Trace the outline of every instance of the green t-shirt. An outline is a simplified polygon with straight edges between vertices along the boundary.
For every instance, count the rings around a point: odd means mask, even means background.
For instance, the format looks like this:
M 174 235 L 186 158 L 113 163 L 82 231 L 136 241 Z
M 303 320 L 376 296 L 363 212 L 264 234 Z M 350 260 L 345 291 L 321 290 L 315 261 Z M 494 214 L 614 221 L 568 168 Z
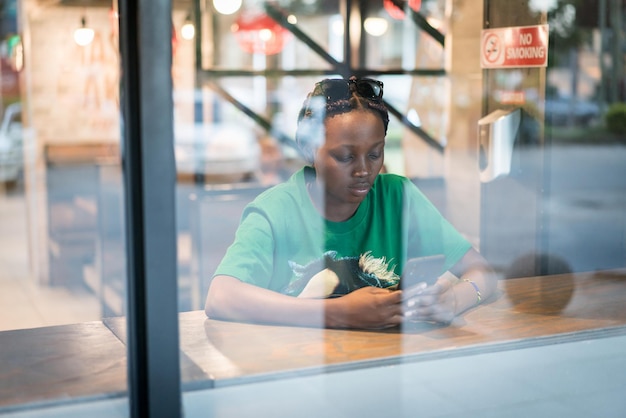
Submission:
M 251 284 L 277 291 L 284 290 L 287 285 L 298 278 L 293 266 L 304 266 L 319 259 L 329 251 L 335 251 L 338 257 L 358 257 L 370 250 L 372 256 L 385 259 L 399 276 L 402 272 L 406 260 L 414 257 L 441 254 L 445 255 L 444 271 L 453 266 L 469 249 L 471 245 L 438 211 L 414 184 L 404 177 L 392 174 L 380 174 L 354 215 L 348 220 L 341 222 L 331 222 L 322 217 L 311 201 L 306 188 L 305 176 L 315 176 L 312 167 L 304 167 L 285 182 L 270 189 L 261 194 L 245 208 L 233 243 L 228 249 L 214 275 L 229 275 Z

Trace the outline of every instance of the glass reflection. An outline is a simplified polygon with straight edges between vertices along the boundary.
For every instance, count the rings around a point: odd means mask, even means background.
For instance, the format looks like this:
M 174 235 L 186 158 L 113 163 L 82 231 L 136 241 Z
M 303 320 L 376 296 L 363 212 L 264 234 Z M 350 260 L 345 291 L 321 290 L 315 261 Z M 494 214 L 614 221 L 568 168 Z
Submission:
M 125 269 L 123 209 L 119 147 L 119 54 L 117 21 L 112 6 L 78 8 L 59 3 L 9 1 L 2 4 L 0 63 L 2 76 L 0 102 L 3 120 L 0 130 L 0 242 L 0 289 L 1 389 L 0 409 L 48 405 L 62 398 L 74 400 L 97 396 L 123 396 L 126 389 L 126 346 L 102 322 L 102 318 L 125 313 Z M 37 379 L 33 378 L 33 366 L 37 369 Z
M 407 400 L 413 399 L 410 377 L 424 373 L 417 360 L 459 355 L 456 370 L 467 370 L 473 359 L 462 357 L 476 348 L 559 342 L 558 335 L 600 342 L 599 336 L 623 332 L 626 217 L 626 151 L 624 125 L 624 6 L 618 2 L 529 1 L 444 2 L 423 0 L 416 18 L 415 2 L 363 2 L 347 29 L 342 2 L 301 1 L 245 2 L 230 14 L 215 2 L 203 2 L 196 17 L 188 2 L 173 1 L 172 68 L 177 172 L 178 269 L 183 381 L 191 386 L 230 385 L 364 367 L 380 361 L 413 363 L 412 375 L 399 370 L 389 384 Z M 67 2 L 7 2 L 3 4 L 1 63 L 2 81 L 0 143 L 2 185 L 0 193 L 0 350 L 11 362 L 2 361 L 2 407 L 56 400 L 55 382 L 27 380 L 31 364 L 49 365 L 64 380 L 71 370 L 74 384 L 59 385 L 72 398 L 125 391 L 124 334 L 126 264 L 119 148 L 119 57 L 115 9 L 100 4 L 72 8 Z M 323 77 L 346 77 L 346 67 L 384 81 L 385 97 L 391 113 L 385 148 L 385 171 L 409 177 L 470 244 L 482 252 L 503 280 L 495 294 L 448 325 L 419 321 L 397 329 L 381 331 L 259 326 L 251 323 L 207 320 L 203 308 L 211 277 L 234 237 L 245 206 L 268 188 L 283 183 L 305 165 L 295 143 L 298 112 L 310 87 Z M 550 25 L 548 68 L 480 69 L 480 29 L 516 26 L 521 22 Z M 532 122 L 517 140 L 508 174 L 485 184 L 480 182 L 478 120 L 493 110 L 521 108 Z M 80 47 L 72 37 L 84 20 L 95 32 L 91 42 Z M 67 342 L 49 363 L 45 353 L 34 363 L 37 348 L 56 349 L 60 333 Z M 615 371 L 593 358 L 594 369 L 609 377 Z M 283 16 L 282 26 L 268 21 L 275 9 Z M 190 21 L 195 24 L 193 37 L 182 30 Z M 543 361 L 547 369 L 559 363 L 548 355 Z M 550 388 L 569 389 L 559 377 Z M 465 282 L 465 289 L 476 298 L 473 284 Z
M 256 333 L 254 338 L 271 340 L 280 335 L 292 344 L 311 332 L 308 349 L 316 353 L 326 348 L 326 364 L 354 360 L 371 345 L 381 344 L 388 351 L 372 349 L 372 357 L 418 352 L 488 339 L 500 342 L 518 338 L 523 320 L 535 324 L 533 315 L 549 316 L 544 327 L 537 326 L 537 334 L 552 335 L 558 317 L 589 316 L 585 303 L 598 297 L 614 307 L 612 297 L 588 293 L 597 277 L 586 273 L 601 268 L 622 268 L 626 262 L 622 245 L 616 238 L 624 235 L 620 181 L 623 145 L 604 125 L 603 108 L 592 93 L 606 80 L 595 71 L 601 51 L 596 43 L 574 43 L 564 38 L 580 21 L 571 19 L 571 5 L 532 3 L 528 10 L 518 4 L 489 2 L 491 27 L 508 26 L 507 17 L 521 14 L 531 22 L 551 24 L 549 65 L 546 69 L 516 68 L 482 72 L 478 58 L 463 46 L 460 33 L 470 28 L 454 19 L 456 9 L 446 16 L 440 2 L 423 2 L 420 10 L 430 26 L 452 41 L 446 75 L 411 75 L 383 74 L 378 78 L 385 83 L 385 99 L 398 113 L 392 112 L 385 149 L 386 171 L 410 177 L 471 244 L 485 252 L 502 280 L 494 296 L 486 301 L 484 309 L 471 310 L 449 326 L 424 322 L 402 327 L 403 336 L 390 337 L 391 332 L 379 334 L 328 330 L 264 328 L 266 334 L 254 325 L 207 320 L 202 339 L 226 361 L 235 375 L 246 376 L 241 370 L 235 371 L 238 364 L 254 368 L 242 351 L 227 345 L 230 325 L 244 333 Z M 269 72 L 277 69 L 286 71 L 279 77 L 271 76 L 255 84 L 256 73 L 244 78 L 214 71 L 218 66 L 207 66 L 208 108 L 214 111 L 208 118 L 254 121 L 262 142 L 270 141 L 273 147 L 261 149 L 261 158 L 273 158 L 273 165 L 262 164 L 262 178 L 272 178 L 267 187 L 284 182 L 304 165 L 293 145 L 297 112 L 309 86 L 325 76 L 290 74 L 294 61 L 284 60 L 288 45 L 273 62 L 266 57 L 258 68 Z M 436 33 L 425 34 L 425 26 L 409 25 L 406 18 L 394 20 L 384 8 L 370 5 L 361 9 L 363 21 L 383 18 L 388 29 L 375 34 L 363 29 L 360 69 L 396 68 L 413 69 L 444 67 L 443 46 Z M 488 184 L 480 183 L 477 122 L 485 110 L 524 108 L 508 174 Z M 213 184 L 205 184 L 202 192 L 193 194 L 192 201 L 199 206 L 204 192 L 203 218 L 216 217 L 224 223 L 224 215 L 218 205 L 234 212 L 228 230 L 232 240 L 243 207 L 257 195 L 256 191 L 240 200 L 236 197 L 209 197 L 206 191 L 219 189 Z M 574 88 L 576 76 L 579 84 L 574 91 L 590 104 L 580 118 L 554 104 L 554 88 L 564 94 Z M 229 240 L 225 238 L 202 274 L 202 292 L 208 291 L 208 279 L 222 258 Z M 579 188 L 588 205 L 584 214 L 561 200 L 565 191 Z M 204 250 L 214 244 L 221 228 L 204 223 L 198 237 Z M 337 25 L 337 36 L 346 35 L 342 9 L 335 14 L 329 11 L 324 25 Z M 335 60 L 346 60 L 342 42 L 319 43 Z M 604 188 L 611 207 L 607 212 L 592 203 Z M 311 17 L 294 11 L 298 27 L 308 28 Z M 200 340 L 193 338 L 187 341 L 195 358 L 200 355 Z M 481 11 L 456 6 L 475 20 L 483 18 Z M 511 328 L 498 330 L 493 317 L 501 315 Z M 604 160 L 607 178 L 590 169 Z M 608 225 L 602 231 L 584 227 L 585 223 Z M 584 146 L 579 142 L 576 131 L 590 135 Z M 599 252 L 585 250 L 585 240 L 592 241 Z M 589 143 L 596 133 L 607 138 L 597 143 Z M 571 57 L 576 55 L 579 68 L 573 72 Z M 565 99 L 570 109 L 577 109 L 577 101 Z M 198 312 L 192 312 L 181 323 L 198 317 Z M 300 49 L 302 42 L 296 35 L 292 42 Z M 240 190 L 238 183 L 230 183 L 231 191 Z M 478 33 L 467 44 L 480 42 Z M 317 11 L 316 18 L 322 22 L 324 12 Z M 470 324 L 475 319 L 492 325 Z M 341 78 L 341 71 L 327 76 Z M 237 212 L 230 205 L 239 200 Z M 613 155 L 610 159 L 604 153 L 608 148 Z M 580 231 L 582 239 L 573 238 Z M 574 168 L 587 174 L 576 174 Z

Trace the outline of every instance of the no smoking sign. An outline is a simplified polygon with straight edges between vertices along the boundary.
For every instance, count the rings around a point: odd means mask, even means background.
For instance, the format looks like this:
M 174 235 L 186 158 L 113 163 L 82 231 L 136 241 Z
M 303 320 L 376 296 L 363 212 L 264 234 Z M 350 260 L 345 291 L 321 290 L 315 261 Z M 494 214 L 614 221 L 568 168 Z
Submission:
M 548 47 L 548 25 L 540 25 L 536 26 L 513 27 L 482 30 L 481 51 L 481 68 L 488 68 L 542 67 L 547 67 Z

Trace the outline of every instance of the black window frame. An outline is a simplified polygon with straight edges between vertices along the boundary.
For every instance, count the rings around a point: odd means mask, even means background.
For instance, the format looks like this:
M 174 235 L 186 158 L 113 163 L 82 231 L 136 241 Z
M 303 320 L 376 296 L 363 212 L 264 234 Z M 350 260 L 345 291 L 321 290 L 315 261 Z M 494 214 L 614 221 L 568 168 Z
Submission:
M 173 144 L 172 54 L 171 0 L 119 0 L 120 28 L 122 135 L 122 164 L 124 181 L 127 253 L 127 278 L 128 379 L 130 411 L 131 417 L 182 417 L 182 401 L 180 376 L 177 295 L 177 279 L 175 203 L 175 187 L 176 177 Z

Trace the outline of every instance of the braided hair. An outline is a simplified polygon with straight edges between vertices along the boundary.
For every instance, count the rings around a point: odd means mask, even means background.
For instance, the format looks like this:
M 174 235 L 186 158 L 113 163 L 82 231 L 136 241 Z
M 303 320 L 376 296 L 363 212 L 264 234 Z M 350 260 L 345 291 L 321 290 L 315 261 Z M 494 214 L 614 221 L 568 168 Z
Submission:
M 369 111 L 379 116 L 383 122 L 385 135 L 387 132 L 389 121 L 388 111 L 383 101 L 361 96 L 357 91 L 355 83 L 349 83 L 349 97 L 333 100 L 327 100 L 320 83 L 317 83 L 314 88 L 307 96 L 298 115 L 298 123 L 296 133 L 296 141 L 303 156 L 308 163 L 313 164 L 315 150 L 325 142 L 325 132 L 324 123 L 327 119 L 356 110 Z M 349 80 L 357 80 L 353 75 Z

